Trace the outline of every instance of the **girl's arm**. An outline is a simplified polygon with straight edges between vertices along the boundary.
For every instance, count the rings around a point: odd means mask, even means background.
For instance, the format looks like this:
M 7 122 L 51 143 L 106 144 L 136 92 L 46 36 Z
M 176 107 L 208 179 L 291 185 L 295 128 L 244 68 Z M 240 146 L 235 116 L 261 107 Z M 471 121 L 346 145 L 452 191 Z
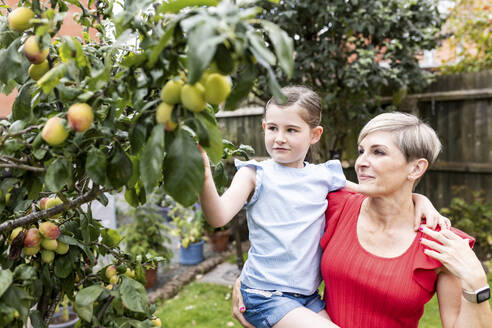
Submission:
M 437 232 L 424 227 L 422 231 L 439 242 L 426 239 L 422 239 L 422 243 L 430 248 L 425 250 L 425 254 L 440 261 L 444 267 L 438 277 L 437 286 L 437 293 L 442 324 L 443 328 L 454 327 L 458 328 L 463 327 L 471 328 L 478 327 L 490 327 L 492 320 L 492 313 L 490 307 L 489 301 L 478 303 L 473 303 L 466 300 L 461 296 L 462 292 L 462 288 L 469 290 L 476 290 L 487 285 L 487 277 L 483 268 L 479 260 L 473 251 L 469 246 L 468 240 L 460 237 L 450 230 L 445 229 Z
M 204 164 L 205 172 L 205 176 L 203 188 L 199 198 L 202 210 L 207 221 L 212 227 L 221 227 L 228 223 L 241 209 L 255 187 L 255 179 L 256 173 L 254 169 L 247 167 L 241 168 L 235 175 L 230 186 L 222 196 L 219 196 L 213 178 L 207 154 L 200 146 L 199 148 Z
M 414 229 L 417 231 L 421 223 L 422 218 L 426 219 L 425 227 L 426 226 L 434 230 L 438 224 L 442 229 L 448 229 L 452 226 L 450 220 L 440 214 L 435 208 L 427 197 L 421 194 L 413 193 L 412 195 L 412 199 L 414 203 L 415 213 Z

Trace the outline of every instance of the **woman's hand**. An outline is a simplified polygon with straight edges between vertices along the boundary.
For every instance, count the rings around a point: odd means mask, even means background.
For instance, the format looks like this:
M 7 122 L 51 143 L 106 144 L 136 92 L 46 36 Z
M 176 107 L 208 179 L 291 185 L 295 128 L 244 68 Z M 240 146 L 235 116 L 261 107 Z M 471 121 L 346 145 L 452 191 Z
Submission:
M 239 322 L 243 327 L 250 328 L 256 328 L 250 324 L 244 317 L 242 314 L 246 309 L 244 305 L 243 300 L 241 293 L 240 288 L 241 283 L 239 278 L 237 278 L 233 287 L 232 298 L 232 316 L 239 321 Z
M 421 224 L 422 217 L 426 219 L 426 223 L 424 225 L 434 230 L 438 224 L 442 229 L 449 229 L 451 226 L 451 221 L 447 218 L 443 216 L 437 211 L 428 198 L 424 196 L 419 194 L 413 193 L 412 196 L 415 208 L 415 214 L 414 229 L 417 230 Z
M 437 242 L 424 238 L 420 240 L 422 244 L 430 248 L 425 250 L 424 253 L 429 256 L 440 261 L 448 271 L 461 280 L 463 288 L 469 290 L 475 290 L 484 286 L 487 284 L 487 278 L 484 270 L 479 260 L 469 245 L 469 240 L 462 238 L 450 230 L 446 229 L 439 231 L 434 231 L 426 227 L 422 227 L 422 232 L 438 241 Z

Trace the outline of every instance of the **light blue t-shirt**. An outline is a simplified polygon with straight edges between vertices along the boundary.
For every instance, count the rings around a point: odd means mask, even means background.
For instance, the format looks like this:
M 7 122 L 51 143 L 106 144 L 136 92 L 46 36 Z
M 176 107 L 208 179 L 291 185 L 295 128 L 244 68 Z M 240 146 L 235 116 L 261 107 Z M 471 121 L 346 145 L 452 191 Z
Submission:
M 327 193 L 344 187 L 346 182 L 340 161 L 332 160 L 322 164 L 307 164 L 302 168 L 292 168 L 281 165 L 270 159 L 260 162 L 253 160 L 245 162 L 236 160 L 235 164 L 238 169 L 244 166 L 256 168 L 256 186 L 250 201 L 245 205 L 251 245 L 246 262 L 241 274 L 241 281 L 249 287 L 264 290 L 275 290 L 309 295 L 315 292 L 321 281 L 320 269 L 321 249 L 319 243 L 324 230 L 325 218 L 325 211 L 327 207 Z

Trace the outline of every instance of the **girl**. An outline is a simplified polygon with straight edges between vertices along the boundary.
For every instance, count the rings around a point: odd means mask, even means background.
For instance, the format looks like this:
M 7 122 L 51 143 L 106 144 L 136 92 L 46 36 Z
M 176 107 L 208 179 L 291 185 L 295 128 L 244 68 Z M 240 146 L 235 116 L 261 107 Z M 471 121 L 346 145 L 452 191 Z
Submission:
M 358 185 L 345 180 L 340 161 L 334 160 L 315 165 L 304 161 L 310 146 L 318 142 L 322 134 L 321 119 L 321 102 L 319 96 L 310 89 L 300 86 L 292 86 L 281 89 L 287 97 L 286 105 L 277 104 L 273 98 L 265 105 L 265 115 L 262 124 L 265 134 L 265 145 L 271 159 L 260 162 L 253 160 L 245 162 L 236 160 L 235 164 L 238 170 L 228 190 L 221 197 L 217 193 L 206 153 L 201 149 L 205 167 L 205 179 L 200 201 L 203 212 L 209 224 L 217 228 L 228 223 L 246 203 L 247 218 L 251 247 L 241 275 L 241 292 L 247 309 L 243 316 L 255 327 L 299 327 L 300 322 L 303 326 L 336 327 L 329 319 L 323 302 L 317 292 L 321 279 L 319 270 L 321 254 L 320 241 L 324 228 L 327 193 L 345 187 L 357 191 Z

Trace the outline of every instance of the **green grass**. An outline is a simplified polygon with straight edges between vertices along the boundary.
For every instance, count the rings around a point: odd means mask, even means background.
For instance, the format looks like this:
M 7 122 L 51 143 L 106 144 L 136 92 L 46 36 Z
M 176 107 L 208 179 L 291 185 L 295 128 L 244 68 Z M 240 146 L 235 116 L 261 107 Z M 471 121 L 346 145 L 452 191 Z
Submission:
M 161 319 L 163 328 L 209 328 L 232 327 L 241 327 L 238 322 L 233 319 L 231 315 L 231 288 L 219 285 L 193 282 L 182 289 L 176 297 L 158 305 L 156 315 Z

